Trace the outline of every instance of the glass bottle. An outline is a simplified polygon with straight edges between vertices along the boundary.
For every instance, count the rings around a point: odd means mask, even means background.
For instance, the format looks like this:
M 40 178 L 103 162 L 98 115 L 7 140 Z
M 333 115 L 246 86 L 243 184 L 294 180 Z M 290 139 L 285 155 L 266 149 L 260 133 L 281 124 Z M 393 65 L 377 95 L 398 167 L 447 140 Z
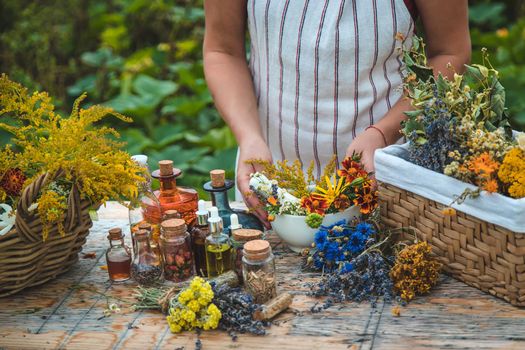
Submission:
M 120 228 L 113 228 L 109 230 L 109 234 L 107 237 L 110 243 L 110 247 L 106 252 L 106 260 L 108 268 L 109 279 L 114 282 L 122 282 L 128 280 L 130 277 L 131 253 L 130 249 L 124 244 L 124 236 Z
M 169 210 L 177 210 L 188 226 L 192 225 L 196 218 L 195 213 L 197 209 L 198 194 L 194 189 L 185 187 L 177 186 L 176 182 L 176 178 L 182 174 L 182 170 L 173 167 L 173 161 L 169 160 L 159 161 L 159 169 L 153 172 L 152 176 L 160 181 L 160 190 L 154 192 L 160 203 L 162 212 Z
M 131 265 L 131 276 L 139 285 L 148 286 L 154 285 L 162 280 L 162 263 L 159 255 L 152 250 L 150 245 L 149 234 L 146 230 L 138 230 L 135 234 L 135 243 L 136 247 L 135 249 L 136 253 Z
M 219 216 L 217 207 L 213 207 L 209 209 L 210 215 L 208 219 L 209 229 L 210 234 L 207 236 L 205 244 L 206 252 L 206 261 L 208 278 L 216 277 L 232 269 L 231 251 L 232 251 L 228 235 L 223 232 L 223 225 L 222 220 Z
M 145 168 L 143 180 L 139 185 L 139 192 L 137 198 L 130 200 L 130 206 L 129 215 L 130 229 L 132 237 L 132 241 L 134 242 L 134 233 L 140 229 L 138 226 L 143 223 L 149 223 L 151 226 L 151 237 L 153 245 L 158 245 L 158 241 L 160 234 L 161 210 L 161 206 L 159 201 L 152 190 L 151 185 L 151 179 L 148 168 L 147 161 L 147 156 L 143 155 L 135 155 L 131 157 L 136 163 Z M 135 246 L 133 242 L 133 249 L 135 253 Z
M 244 244 L 242 263 L 243 275 L 243 280 L 246 291 L 252 295 L 255 303 L 262 304 L 273 298 L 277 295 L 277 289 L 275 267 L 275 259 L 268 241 L 260 240 L 253 240 Z
M 233 267 L 238 276 L 241 281 L 242 279 L 242 267 L 243 247 L 245 243 L 249 241 L 258 239 L 262 239 L 263 235 L 262 231 L 251 229 L 245 229 L 240 225 L 238 225 L 237 221 L 236 214 L 232 214 L 231 217 L 231 240 L 233 260 Z
M 199 200 L 198 205 L 198 210 L 196 213 L 197 219 L 195 224 L 190 231 L 191 240 L 192 244 L 192 249 L 194 257 L 196 273 L 200 276 L 207 277 L 206 255 L 206 251 L 205 246 L 206 238 L 209 233 L 208 222 L 208 212 L 206 209 L 206 205 L 204 200 Z
M 164 269 L 164 278 L 169 281 L 178 282 L 186 281 L 194 275 L 193 255 L 191 247 L 190 236 L 187 231 L 187 227 L 183 219 L 170 219 L 162 222 L 161 227 L 161 247 Z
M 226 233 L 230 236 L 230 218 L 231 214 L 237 213 L 240 224 L 245 228 L 264 230 L 264 227 L 257 217 L 244 211 L 236 209 L 232 209 L 230 206 L 228 196 L 228 190 L 234 187 L 234 181 L 225 178 L 225 171 L 221 169 L 217 169 L 210 172 L 211 181 L 204 184 L 203 189 L 210 193 L 212 205 L 217 207 L 219 211 L 219 214 L 223 221 Z

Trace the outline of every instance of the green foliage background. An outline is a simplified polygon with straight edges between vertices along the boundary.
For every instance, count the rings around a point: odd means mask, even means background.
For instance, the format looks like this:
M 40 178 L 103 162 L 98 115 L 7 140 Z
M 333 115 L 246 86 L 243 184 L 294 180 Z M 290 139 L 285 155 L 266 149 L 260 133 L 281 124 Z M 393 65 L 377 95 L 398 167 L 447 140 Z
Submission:
M 215 110 L 203 76 L 201 43 L 203 38 L 204 16 L 201 0 L 2 0 L 0 4 L 0 71 L 32 89 L 46 90 L 55 98 L 57 106 L 66 113 L 74 100 L 83 90 L 88 92 L 88 103 L 104 103 L 135 119 L 133 125 L 115 125 L 121 132 L 130 153 L 144 153 L 149 155 L 152 168 L 160 159 L 172 159 L 185 173 L 182 183 L 198 188 L 207 180 L 209 169 L 227 167 L 228 176 L 232 177 L 236 148 L 235 140 Z M 501 80 L 507 91 L 507 99 L 514 128 L 525 128 L 525 51 L 525 6 L 523 0 L 470 0 L 470 17 L 473 46 L 473 62 L 479 61 L 480 47 L 488 47 L 494 67 L 501 72 Z M 9 143 L 9 135 L 0 132 L 0 144 Z

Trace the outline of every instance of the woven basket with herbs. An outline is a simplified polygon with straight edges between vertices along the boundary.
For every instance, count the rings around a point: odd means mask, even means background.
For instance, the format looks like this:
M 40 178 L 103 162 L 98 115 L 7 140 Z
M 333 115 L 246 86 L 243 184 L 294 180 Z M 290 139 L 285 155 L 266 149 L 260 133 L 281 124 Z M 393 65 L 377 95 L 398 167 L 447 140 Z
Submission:
M 112 128 L 93 125 L 110 114 L 127 123 L 131 120 L 105 107 L 95 105 L 85 110 L 79 107 L 84 95 L 75 101 L 71 115 L 63 118 L 55 110 L 47 93 L 37 92 L 32 94 L 3 74 L 0 78 L 0 127 L 11 134 L 11 142 L 0 149 L 0 297 L 13 294 L 25 288 L 45 283 L 70 268 L 76 261 L 92 225 L 89 212 L 109 199 L 122 200 L 135 194 L 142 169 L 132 161 L 127 153 L 119 150 L 122 145 L 108 136 L 119 137 Z
M 498 79 L 498 73 L 491 65 L 484 50 L 482 64 L 466 66 L 464 74 L 453 74 L 453 78 L 436 75 L 427 64 L 423 41 L 415 37 L 411 49 L 403 52 L 407 70 L 404 81 L 404 92 L 412 101 L 413 111 L 407 112 L 408 118 L 402 127 L 408 143 L 402 146 L 395 145 L 376 152 L 376 174 L 379 186 L 381 212 L 385 223 L 390 226 L 412 228 L 420 239 L 430 243 L 433 251 L 444 265 L 444 270 L 454 277 L 515 305 L 525 306 L 525 135 L 511 130 L 505 106 L 505 91 Z

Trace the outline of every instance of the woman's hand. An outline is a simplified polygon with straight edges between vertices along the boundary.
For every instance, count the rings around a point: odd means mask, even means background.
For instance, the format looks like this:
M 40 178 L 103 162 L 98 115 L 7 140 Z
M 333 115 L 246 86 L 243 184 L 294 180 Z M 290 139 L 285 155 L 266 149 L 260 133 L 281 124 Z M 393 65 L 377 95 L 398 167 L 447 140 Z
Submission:
M 272 161 L 270 150 L 264 140 L 258 138 L 244 141 L 240 146 L 239 157 L 237 167 L 237 185 L 239 190 L 243 196 L 245 202 L 248 207 L 262 222 L 267 229 L 271 227 L 269 222 L 267 213 L 261 208 L 261 204 L 255 194 L 250 190 L 249 183 L 251 174 L 256 172 L 262 170 L 262 166 L 255 164 L 247 163 L 247 161 L 256 159 L 261 160 Z
M 354 139 L 347 149 L 346 154 L 347 157 L 351 156 L 353 152 L 362 154 L 361 161 L 364 167 L 367 172 L 372 172 L 375 170 L 374 165 L 374 153 L 376 149 L 382 148 L 387 146 L 380 131 L 373 128 L 369 128 L 354 138 Z

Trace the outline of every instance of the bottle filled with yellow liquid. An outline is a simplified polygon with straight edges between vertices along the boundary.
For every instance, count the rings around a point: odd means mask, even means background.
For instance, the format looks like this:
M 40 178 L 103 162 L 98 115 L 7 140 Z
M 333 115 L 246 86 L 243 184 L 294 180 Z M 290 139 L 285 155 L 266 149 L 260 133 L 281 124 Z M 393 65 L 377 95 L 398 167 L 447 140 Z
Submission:
M 205 247 L 207 272 L 208 278 L 216 277 L 233 269 L 232 254 L 232 248 L 229 237 L 223 231 L 223 223 L 221 218 L 219 215 L 217 207 L 213 207 L 209 209 L 210 215 L 208 219 L 209 230 L 210 234 L 206 237 Z

